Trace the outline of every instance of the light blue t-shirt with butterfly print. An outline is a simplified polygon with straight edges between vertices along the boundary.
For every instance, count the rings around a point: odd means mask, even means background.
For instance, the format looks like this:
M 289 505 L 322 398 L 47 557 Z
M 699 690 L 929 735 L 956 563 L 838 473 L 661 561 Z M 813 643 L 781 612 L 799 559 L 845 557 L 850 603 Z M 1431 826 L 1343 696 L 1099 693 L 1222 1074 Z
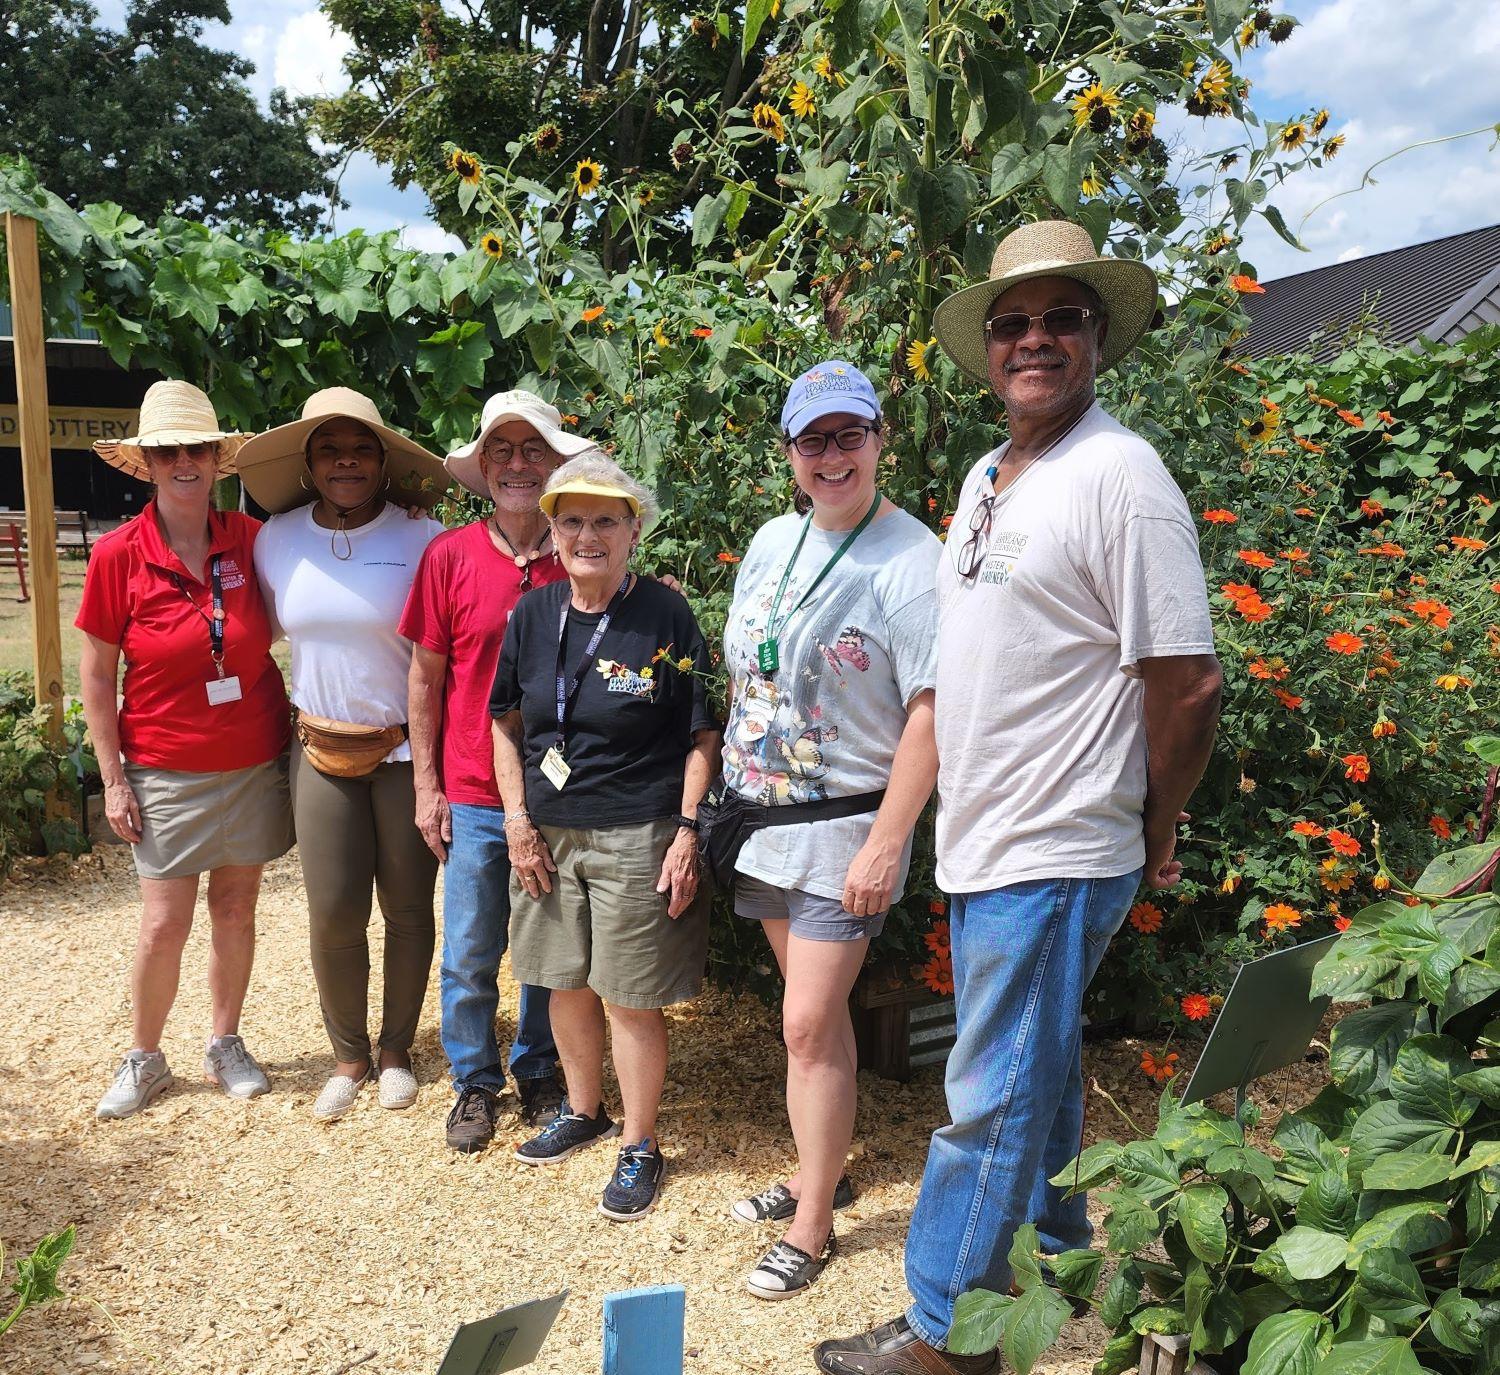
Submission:
M 769 677 L 760 671 L 757 655 L 780 581 L 807 519 L 791 513 L 771 520 L 757 532 L 740 566 L 725 632 L 724 653 L 734 691 L 723 751 L 725 782 L 745 799 L 774 807 L 876 791 L 886 787 L 911 700 L 936 684 L 936 572 L 942 545 L 915 517 L 893 509 L 872 522 L 777 635 L 779 666 Z M 865 842 L 875 817 L 873 813 L 764 829 L 749 838 L 738 861 L 738 871 L 779 887 L 842 899 L 847 868 Z M 846 538 L 848 531 L 826 531 L 810 527 L 781 601 L 777 622 L 783 620 Z M 909 862 L 908 843 L 892 901 L 901 895 Z

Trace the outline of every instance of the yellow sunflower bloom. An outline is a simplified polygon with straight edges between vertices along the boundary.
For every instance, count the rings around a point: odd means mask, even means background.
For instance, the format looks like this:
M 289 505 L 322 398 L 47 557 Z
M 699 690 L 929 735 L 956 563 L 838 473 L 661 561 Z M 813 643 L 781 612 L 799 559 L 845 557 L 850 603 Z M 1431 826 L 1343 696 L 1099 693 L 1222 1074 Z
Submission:
M 1228 93 L 1232 73 L 1228 62 L 1222 59 L 1215 59 L 1198 83 L 1198 91 L 1206 98 L 1221 98 Z
M 655 342 L 659 348 L 665 348 L 669 345 L 670 341 L 669 337 L 664 330 L 662 322 L 658 320 L 653 327 L 652 335 Z
M 1091 167 L 1080 183 L 1080 189 L 1083 196 L 1092 197 L 1102 195 L 1107 185 L 1097 168 Z
M 1326 108 L 1321 108 L 1311 121 L 1311 132 L 1315 135 L 1320 135 L 1330 120 L 1330 111 Z
M 653 187 L 648 185 L 643 187 L 638 191 L 636 199 L 639 206 L 643 208 L 649 208 L 654 202 L 656 193 Z
M 1127 149 L 1133 153 L 1139 153 L 1149 145 L 1154 133 L 1155 116 L 1153 112 L 1147 109 L 1139 109 L 1132 114 L 1127 126 L 1126 143 Z
M 932 349 L 936 346 L 937 341 L 934 336 L 926 341 L 913 341 L 908 347 L 905 354 L 905 361 L 914 378 L 920 381 L 928 381 L 932 378 L 928 360 Z
M 481 237 L 479 246 L 486 255 L 493 259 L 499 259 L 503 257 L 504 251 L 504 242 L 498 233 L 491 231 Z
M 818 77 L 824 81 L 842 87 L 848 86 L 847 79 L 834 67 L 830 54 L 824 53 L 818 57 L 814 63 L 813 68 Z
M 803 82 L 797 80 L 788 98 L 788 103 L 796 115 L 801 118 L 807 118 L 816 112 L 816 104 L 812 90 Z
M 574 177 L 575 189 L 578 195 L 586 198 L 594 195 L 602 183 L 602 167 L 598 162 L 591 159 L 583 159 L 576 164 Z
M 762 101 L 755 106 L 752 115 L 752 121 L 755 127 L 773 136 L 778 141 L 784 141 L 786 132 L 785 122 L 779 111 L 773 106 Z
M 482 166 L 477 156 L 472 153 L 455 148 L 449 155 L 447 162 L 450 171 L 454 172 L 463 182 L 471 184 L 478 182 L 482 174 Z
M 1329 159 L 1334 158 L 1346 143 L 1346 136 L 1342 134 L 1337 134 L 1323 143 L 1321 151 L 1324 158 Z
M 1278 139 L 1281 148 L 1285 151 L 1294 151 L 1304 145 L 1307 139 L 1307 127 L 1300 121 L 1294 121 L 1284 126 L 1280 132 Z
M 1099 133 L 1107 132 L 1113 121 L 1114 111 L 1120 106 L 1120 96 L 1114 88 L 1106 88 L 1096 80 L 1084 90 L 1073 97 L 1071 103 L 1074 113 L 1075 125 L 1080 128 L 1086 126 Z

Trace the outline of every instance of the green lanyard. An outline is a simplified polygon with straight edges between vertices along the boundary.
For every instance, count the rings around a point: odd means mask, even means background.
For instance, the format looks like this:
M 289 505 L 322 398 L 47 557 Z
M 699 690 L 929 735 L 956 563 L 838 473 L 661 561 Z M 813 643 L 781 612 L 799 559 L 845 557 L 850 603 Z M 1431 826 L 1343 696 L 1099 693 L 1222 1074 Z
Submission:
M 818 574 L 795 605 L 777 625 L 777 614 L 812 521 L 811 513 L 806 519 L 790 559 L 781 577 L 767 621 L 766 638 L 757 645 L 757 660 L 760 671 L 767 676 L 774 674 L 779 667 L 778 635 L 809 600 L 826 576 L 847 553 L 859 536 L 872 521 L 881 503 L 881 494 L 877 491 L 870 507 Z

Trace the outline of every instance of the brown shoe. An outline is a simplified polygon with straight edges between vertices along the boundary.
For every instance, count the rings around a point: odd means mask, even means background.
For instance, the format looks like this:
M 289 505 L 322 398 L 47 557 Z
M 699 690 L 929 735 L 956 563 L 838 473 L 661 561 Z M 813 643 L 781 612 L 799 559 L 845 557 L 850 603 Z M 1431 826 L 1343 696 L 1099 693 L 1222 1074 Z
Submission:
M 828 1375 L 993 1375 L 1001 1369 L 999 1352 L 992 1352 L 980 1355 L 958 1355 L 933 1348 L 915 1334 L 903 1316 L 857 1336 L 823 1342 L 814 1350 L 817 1367 Z

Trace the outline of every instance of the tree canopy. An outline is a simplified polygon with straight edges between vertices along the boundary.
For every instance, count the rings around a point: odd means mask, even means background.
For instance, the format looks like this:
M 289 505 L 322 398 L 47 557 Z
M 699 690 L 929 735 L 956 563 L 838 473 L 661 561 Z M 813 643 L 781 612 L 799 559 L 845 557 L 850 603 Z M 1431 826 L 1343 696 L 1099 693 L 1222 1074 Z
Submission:
M 229 20 L 228 0 L 132 0 L 122 31 L 100 26 L 95 8 L 84 0 L 14 0 L 3 9 L 0 48 L 0 152 L 19 154 L 74 208 L 107 200 L 150 220 L 164 211 L 211 223 L 258 223 L 306 234 L 316 231 L 328 213 L 333 157 L 315 150 L 309 142 L 306 103 L 273 91 L 270 113 L 262 111 L 246 82 L 255 67 L 243 58 L 202 43 L 205 23 Z

